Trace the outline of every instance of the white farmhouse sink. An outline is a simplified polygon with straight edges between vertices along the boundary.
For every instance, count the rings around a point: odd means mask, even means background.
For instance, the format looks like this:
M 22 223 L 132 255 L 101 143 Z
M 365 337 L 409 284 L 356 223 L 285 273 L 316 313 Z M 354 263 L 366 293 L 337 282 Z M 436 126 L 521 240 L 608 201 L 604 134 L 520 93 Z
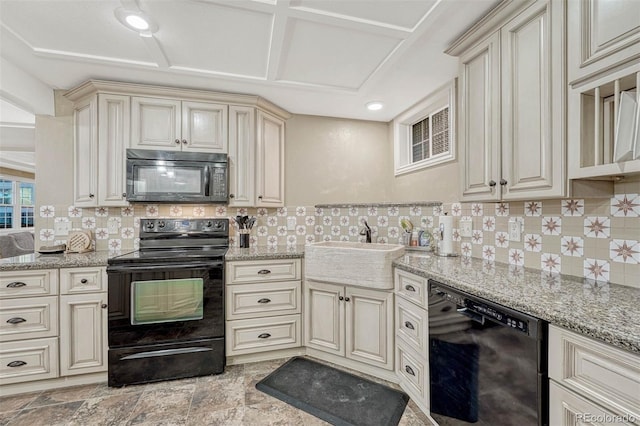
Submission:
M 405 253 L 404 245 L 394 244 L 387 244 L 348 242 L 329 241 L 313 243 L 305 247 L 305 278 L 313 280 L 378 289 L 393 289 L 393 278 L 392 261 Z

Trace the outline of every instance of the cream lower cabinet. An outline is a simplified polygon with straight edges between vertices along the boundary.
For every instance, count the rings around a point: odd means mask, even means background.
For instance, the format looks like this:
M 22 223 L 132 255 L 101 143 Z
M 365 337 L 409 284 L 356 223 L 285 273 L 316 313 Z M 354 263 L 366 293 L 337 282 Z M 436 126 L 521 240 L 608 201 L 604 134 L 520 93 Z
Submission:
M 311 348 L 389 370 L 393 370 L 393 293 L 362 288 L 305 280 L 305 345 Z
M 107 307 L 107 280 L 105 267 L 93 268 L 65 268 L 60 270 L 60 368 L 62 376 L 67 376 L 107 371 L 107 352 L 108 348 L 107 331 L 108 312 Z
M 54 269 L 45 270 L 9 271 L 0 273 L 0 385 L 56 378 L 59 374 L 58 349 L 58 271 Z
M 459 136 L 460 142 L 462 198 L 466 201 L 488 201 L 518 199 L 560 197 L 565 195 L 567 183 L 565 165 L 566 150 L 565 129 L 566 94 L 565 61 L 565 1 L 537 0 L 487 37 L 482 37 L 482 29 L 475 28 L 481 41 L 469 47 L 454 49 L 448 52 L 460 56 L 459 85 Z M 473 34 L 465 34 L 465 39 L 473 38 Z
M 577 425 L 606 424 L 625 425 L 640 424 L 640 355 L 628 352 L 556 326 L 550 325 L 549 330 L 549 362 L 550 396 L 549 401 L 550 425 L 567 426 Z
M 427 296 L 428 286 L 427 279 L 396 268 L 394 274 L 394 283 L 396 295 L 395 306 L 396 363 L 395 368 L 401 388 L 411 397 L 421 410 L 428 414 L 430 405 L 429 357 L 428 301 Z
M 301 294 L 301 259 L 275 259 L 273 260 L 235 261 L 226 263 L 225 309 L 226 323 L 226 356 L 232 356 L 260 354 L 278 350 L 302 347 Z

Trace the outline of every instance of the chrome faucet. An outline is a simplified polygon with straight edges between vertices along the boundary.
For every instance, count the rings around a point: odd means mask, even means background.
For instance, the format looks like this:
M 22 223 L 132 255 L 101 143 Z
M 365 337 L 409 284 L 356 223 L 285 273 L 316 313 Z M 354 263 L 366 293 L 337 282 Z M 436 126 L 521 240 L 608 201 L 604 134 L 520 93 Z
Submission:
M 366 243 L 371 243 L 372 241 L 371 239 L 372 231 L 368 224 L 366 220 L 363 219 L 362 221 L 364 225 L 364 228 L 360 231 L 360 235 L 366 237 Z

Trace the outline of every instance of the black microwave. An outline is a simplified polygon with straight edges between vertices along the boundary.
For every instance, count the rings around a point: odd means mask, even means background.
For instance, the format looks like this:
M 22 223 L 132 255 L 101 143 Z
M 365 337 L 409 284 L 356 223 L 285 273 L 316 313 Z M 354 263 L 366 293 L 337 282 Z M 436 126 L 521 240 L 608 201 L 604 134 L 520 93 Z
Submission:
M 195 152 L 178 152 L 132 149 L 126 149 L 126 167 L 127 183 L 126 200 L 132 202 L 183 203 L 228 203 L 228 159 L 226 154 L 218 154 Z

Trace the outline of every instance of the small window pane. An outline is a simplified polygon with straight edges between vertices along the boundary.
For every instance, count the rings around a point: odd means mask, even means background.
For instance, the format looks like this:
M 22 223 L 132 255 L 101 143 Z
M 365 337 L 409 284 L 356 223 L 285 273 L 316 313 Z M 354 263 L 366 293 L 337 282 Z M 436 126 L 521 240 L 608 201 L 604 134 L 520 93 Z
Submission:
M 34 227 L 34 207 L 32 206 L 25 206 L 21 207 L 21 227 L 25 228 L 29 228 Z
M 6 205 L 10 205 L 14 202 L 12 200 L 13 198 L 13 181 L 8 180 L 0 179 L 0 204 Z
M 33 206 L 35 203 L 35 185 L 32 183 L 20 182 L 20 204 L 23 206 Z
M 421 121 L 412 126 L 413 139 L 412 142 L 412 162 L 417 162 L 430 157 L 429 143 L 430 139 L 429 130 L 430 125 L 429 122 L 429 116 Z
M 422 146 L 423 146 L 420 142 L 420 144 L 413 145 L 412 156 L 412 162 L 416 162 L 421 160 L 423 159 L 422 150 Z
M 11 206 L 0 206 L 0 229 L 7 229 L 12 227 L 12 223 L 13 207 Z

